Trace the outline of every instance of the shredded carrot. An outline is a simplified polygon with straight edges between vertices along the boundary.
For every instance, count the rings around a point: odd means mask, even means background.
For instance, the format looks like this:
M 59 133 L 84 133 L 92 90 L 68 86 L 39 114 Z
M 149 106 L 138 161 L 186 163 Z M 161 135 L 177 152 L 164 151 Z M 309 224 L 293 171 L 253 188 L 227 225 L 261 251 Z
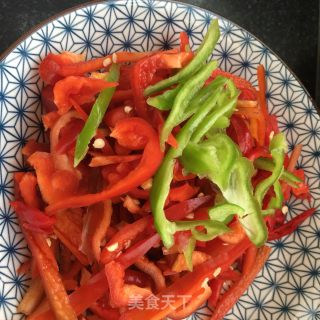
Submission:
M 296 145 L 291 154 L 287 168 L 288 171 L 291 172 L 294 170 L 297 163 L 298 159 L 300 156 L 302 150 L 302 146 L 303 145 L 299 144 L 297 145 Z

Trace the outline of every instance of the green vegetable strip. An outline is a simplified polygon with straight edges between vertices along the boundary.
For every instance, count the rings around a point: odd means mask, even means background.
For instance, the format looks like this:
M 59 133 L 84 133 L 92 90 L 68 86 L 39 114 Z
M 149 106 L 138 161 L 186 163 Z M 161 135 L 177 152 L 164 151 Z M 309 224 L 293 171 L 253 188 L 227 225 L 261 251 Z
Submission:
M 274 163 L 272 159 L 263 158 L 259 158 L 254 161 L 254 164 L 255 168 L 271 172 L 274 170 Z M 293 187 L 298 187 L 298 185 L 296 184 L 303 182 L 303 181 L 292 173 L 288 172 L 287 170 L 283 170 L 283 172 L 281 175 L 280 180 L 284 181 Z
M 164 208 L 165 202 L 169 193 L 170 186 L 173 176 L 173 168 L 175 163 L 175 159 L 181 155 L 185 147 L 188 143 L 194 131 L 207 115 L 215 106 L 220 95 L 223 90 L 223 86 L 221 86 L 201 105 L 199 105 L 198 111 L 188 121 L 179 132 L 176 138 L 178 143 L 178 149 L 170 148 L 163 161 L 154 178 L 150 196 L 151 206 L 154 217 L 156 229 L 160 235 L 165 246 L 169 249 L 173 244 L 173 235 L 175 231 L 175 224 L 166 219 Z
M 192 258 L 193 252 L 195 248 L 196 244 L 196 239 L 192 237 L 191 236 L 186 247 L 183 251 L 184 256 L 186 261 L 187 268 L 191 271 L 193 270 L 193 265 Z
M 267 192 L 272 185 L 277 182 L 281 175 L 283 171 L 283 166 L 285 154 L 287 147 L 284 135 L 282 134 L 276 134 L 273 138 L 270 144 L 270 152 L 274 160 L 274 167 L 271 176 L 270 176 L 259 183 L 256 187 L 255 192 L 255 196 L 261 206 L 262 206 L 262 202 Z
M 113 87 L 104 89 L 98 96 L 93 106 L 89 116 L 84 126 L 77 139 L 76 144 L 74 159 L 74 168 L 82 161 L 86 154 L 89 148 L 89 144 L 91 140 L 94 136 L 103 118 L 111 100 L 116 89 L 117 88 Z M 119 80 L 120 72 L 120 66 L 114 63 L 111 67 L 109 72 L 105 79 L 106 81 L 111 82 L 116 82 Z
M 244 209 L 234 204 L 224 203 L 226 204 L 221 204 L 211 208 L 208 213 L 211 220 L 219 221 L 225 223 L 226 223 L 230 222 L 235 214 L 241 215 L 244 213 Z
M 157 83 L 146 88 L 144 92 L 144 96 L 149 96 L 155 93 L 167 88 L 188 78 L 189 78 L 196 72 L 200 69 L 212 53 L 217 42 L 220 36 L 218 21 L 217 18 L 210 23 L 208 30 L 204 39 L 197 51 L 195 55 L 188 65 L 187 65 L 173 76 L 169 78 L 163 80 Z
M 166 91 L 160 95 L 153 97 L 149 97 L 147 100 L 147 104 L 156 108 L 160 110 L 169 110 L 173 107 L 174 100 L 180 90 L 182 85 L 181 84 L 176 87 L 177 88 L 171 89 Z
M 209 78 L 212 72 L 217 66 L 217 61 L 211 61 L 200 69 L 199 72 L 183 84 L 176 97 L 172 108 L 170 113 L 165 122 L 161 132 L 160 139 L 160 144 L 164 150 L 165 144 L 173 128 L 181 122 L 182 116 L 188 106 L 190 101 L 200 89 L 204 85 L 205 81 Z
M 268 209 L 278 209 L 282 207 L 283 199 L 284 199 L 280 182 L 278 181 L 276 181 L 273 186 L 274 187 L 275 197 L 272 197 L 269 204 Z

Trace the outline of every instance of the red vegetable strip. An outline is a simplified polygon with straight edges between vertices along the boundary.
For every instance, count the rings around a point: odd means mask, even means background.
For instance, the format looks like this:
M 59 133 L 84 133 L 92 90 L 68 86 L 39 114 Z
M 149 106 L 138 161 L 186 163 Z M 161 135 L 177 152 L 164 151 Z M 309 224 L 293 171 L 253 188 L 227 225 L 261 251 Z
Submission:
M 212 280 L 211 280 L 209 284 L 212 291 L 212 293 L 208 300 L 208 303 L 210 307 L 215 308 L 218 302 L 221 292 L 221 290 L 223 286 L 224 280 L 223 280 L 218 277 Z
M 187 33 L 185 32 L 180 32 L 179 39 L 180 37 L 180 51 L 183 52 L 187 52 L 189 48 L 190 51 L 189 44 L 189 38 Z
M 77 318 L 75 313 L 70 303 L 69 299 L 62 282 L 61 278 L 57 269 L 52 263 L 51 258 L 48 258 L 51 252 L 50 248 L 47 243 L 45 238 L 41 235 L 33 234 L 29 231 L 24 228 L 23 223 L 20 223 L 21 227 L 27 241 L 28 246 L 32 253 L 32 255 L 35 260 L 45 289 L 46 295 L 48 299 L 56 320 L 76 320 Z M 41 247 L 38 247 L 40 243 Z
M 112 101 L 115 102 L 120 102 L 131 99 L 133 94 L 131 89 L 126 89 L 128 90 L 116 90 L 112 98 Z
M 230 280 L 233 281 L 238 281 L 240 279 L 241 275 L 239 272 L 231 269 L 225 271 L 218 276 L 218 279 L 220 279 L 224 281 Z
M 105 320 L 118 320 L 120 316 L 119 312 L 117 309 L 105 308 L 101 307 L 96 303 L 92 305 L 89 308 L 92 312 L 101 318 Z
M 242 273 L 244 274 L 248 274 L 255 263 L 256 256 L 258 251 L 258 248 L 253 245 L 249 247 L 246 252 L 245 255 L 242 267 Z
M 25 173 L 21 178 L 19 185 L 20 193 L 25 203 L 29 206 L 35 208 L 39 208 L 40 206 L 40 200 L 38 196 L 36 186 L 37 188 L 37 179 L 34 174 L 30 173 Z
M 126 147 L 129 146 L 134 147 L 138 144 L 140 148 L 143 141 L 145 146 L 141 160 L 135 169 L 129 173 L 126 177 L 101 192 L 94 194 L 87 194 L 79 196 L 73 196 L 48 206 L 46 210 L 49 212 L 54 212 L 66 208 L 72 208 L 86 206 L 121 195 L 140 185 L 153 176 L 161 163 L 163 157 L 163 153 L 160 148 L 159 139 L 157 134 L 153 128 L 144 120 L 139 118 L 128 118 L 118 122 L 112 134 L 113 137 L 117 138 L 119 143 Z
M 302 149 L 303 146 L 301 144 L 297 144 L 299 145 L 296 145 L 291 154 L 287 168 L 287 169 L 289 172 L 293 172 L 294 170 L 299 157 L 301 157 L 300 156 Z
M 312 208 L 305 211 L 292 219 L 281 226 L 269 232 L 268 239 L 268 241 L 276 240 L 288 235 L 296 230 L 299 225 L 308 218 L 313 215 L 316 210 L 315 208 Z
M 119 163 L 125 162 L 129 162 L 141 159 L 141 155 L 139 154 L 132 154 L 134 155 L 120 156 L 116 155 L 104 156 L 105 155 L 98 156 L 94 156 L 89 164 L 90 167 L 97 167 L 102 166 Z
M 200 187 L 192 186 L 188 183 L 184 183 L 184 184 L 178 187 L 173 188 L 170 190 L 169 197 L 170 201 L 174 201 L 181 202 L 189 199 L 198 193 Z
M 259 86 L 258 99 L 261 110 L 265 120 L 268 116 L 268 111 L 267 107 L 265 93 L 266 95 L 266 87 L 265 70 L 264 66 L 260 64 L 257 69 L 258 85 Z
M 271 249 L 265 246 L 258 250 L 259 251 L 256 257 L 256 260 L 249 273 L 243 275 L 240 280 L 236 283 L 224 294 L 219 302 L 216 307 L 210 320 L 218 320 L 223 319 L 224 316 L 232 307 L 238 300 L 260 271 L 263 267 L 269 256 Z
M 178 279 L 171 285 L 169 286 L 157 295 L 159 308 L 155 309 L 148 309 L 146 299 L 140 310 L 135 309 L 126 311 L 125 313 L 121 315 L 120 320 L 139 320 L 144 319 L 161 320 L 170 314 L 174 310 L 180 307 L 183 303 L 183 296 L 195 295 L 200 289 L 204 281 L 212 279 L 214 271 L 221 267 L 221 271 L 227 270 L 233 262 L 239 258 L 251 243 L 247 238 L 245 240 L 235 246 L 231 246 L 222 253 L 196 267 L 193 272 L 190 272 Z M 164 297 L 168 295 L 173 296 L 172 302 L 171 306 L 166 305 Z

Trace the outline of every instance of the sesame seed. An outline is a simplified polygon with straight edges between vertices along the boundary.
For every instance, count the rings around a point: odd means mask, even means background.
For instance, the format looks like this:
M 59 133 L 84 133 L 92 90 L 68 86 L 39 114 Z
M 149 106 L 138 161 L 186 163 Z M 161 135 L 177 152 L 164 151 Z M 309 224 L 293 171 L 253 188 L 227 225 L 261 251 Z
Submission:
M 213 276 L 216 277 L 221 273 L 221 268 L 220 267 L 218 268 L 214 271 Z
M 119 245 L 119 243 L 117 242 L 111 245 L 106 248 L 109 252 L 112 252 L 118 249 Z
M 141 184 L 142 189 L 147 190 L 151 189 L 153 181 L 153 179 L 151 178 L 145 181 L 145 182 Z
M 105 141 L 103 139 L 99 138 L 97 140 L 96 138 L 93 144 L 93 147 L 97 149 L 101 149 L 105 147 Z
M 273 131 L 271 131 L 269 137 L 270 142 L 273 138 L 275 133 L 274 131 Z
M 283 214 L 287 214 L 289 210 L 288 206 L 283 206 L 281 210 Z
M 130 106 L 125 106 L 124 108 L 124 112 L 128 114 L 132 111 L 133 108 Z
M 46 238 L 46 241 L 49 247 L 51 247 L 52 243 L 50 239 L 48 238 Z
M 205 289 L 208 288 L 208 284 L 209 278 L 207 278 L 202 282 L 201 287 Z
M 107 67 L 111 64 L 112 60 L 110 58 L 106 58 L 103 62 L 103 66 L 106 67 Z

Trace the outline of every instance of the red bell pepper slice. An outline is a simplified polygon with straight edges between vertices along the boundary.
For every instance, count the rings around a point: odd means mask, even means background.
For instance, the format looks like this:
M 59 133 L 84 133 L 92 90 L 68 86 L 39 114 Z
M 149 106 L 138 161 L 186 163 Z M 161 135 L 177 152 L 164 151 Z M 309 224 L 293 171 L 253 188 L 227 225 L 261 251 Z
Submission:
M 54 228 L 55 233 L 59 239 L 72 253 L 83 265 L 88 265 L 88 258 L 84 253 L 79 250 L 81 243 L 81 236 L 82 230 L 81 225 L 76 224 L 74 217 L 72 212 L 68 211 L 61 211 L 56 213 L 56 222 Z
M 315 208 L 312 208 L 305 211 L 284 224 L 270 231 L 268 237 L 268 241 L 276 240 L 290 234 L 295 231 L 300 224 L 308 218 L 313 215 L 316 210 Z
M 183 168 L 179 161 L 176 161 L 174 167 L 174 175 L 173 180 L 176 181 L 180 181 L 191 180 L 195 178 L 196 176 L 195 174 L 189 173 L 186 175 L 183 174 Z
M 171 201 L 181 202 L 189 199 L 196 195 L 199 191 L 199 187 L 195 186 L 192 186 L 187 182 L 182 185 L 178 187 L 172 188 L 171 189 L 169 195 L 170 202 Z
M 211 289 L 212 293 L 208 300 L 208 303 L 211 308 L 215 308 L 217 304 L 220 297 L 222 288 L 225 280 L 223 280 L 219 277 L 214 279 L 209 282 L 209 285 Z
M 50 112 L 57 111 L 57 107 L 54 101 L 53 86 L 49 85 L 45 85 L 41 92 L 41 104 L 43 109 L 43 113 L 45 114 Z
M 162 162 L 163 154 L 160 148 L 159 137 L 155 131 L 145 120 L 138 118 L 130 118 L 119 121 L 117 124 L 111 135 L 112 137 L 116 138 L 121 145 L 135 149 L 144 148 L 141 160 L 134 170 L 129 173 L 126 177 L 107 188 L 101 192 L 94 194 L 87 194 L 79 196 L 74 196 L 64 200 L 65 201 L 59 201 L 47 207 L 47 212 L 52 212 L 66 208 L 70 208 L 86 206 L 121 195 L 140 185 L 147 180 L 152 177 Z
M 31 207 L 20 201 L 12 201 L 11 204 L 26 229 L 31 230 L 34 232 L 43 233 L 51 233 L 53 229 L 56 219 L 53 217 L 48 216 L 37 208 Z
M 123 119 L 127 118 L 132 117 L 134 113 L 132 109 L 128 112 L 125 111 L 124 107 L 117 107 L 107 111 L 104 118 L 104 122 L 109 128 L 113 128 L 115 127 L 117 122 Z
M 96 303 L 91 306 L 90 307 L 89 309 L 100 318 L 106 320 L 118 320 L 120 316 L 119 312 L 117 309 L 107 308 L 103 308 Z
M 258 146 L 246 154 L 246 156 L 249 160 L 253 161 L 261 157 L 266 158 L 272 158 L 272 157 L 269 151 L 266 147 L 262 147 Z
M 186 52 L 190 50 L 189 42 L 189 38 L 187 33 L 185 32 L 180 32 L 179 36 L 180 40 L 180 51 L 182 52 Z
M 107 201 L 97 203 L 89 207 L 87 213 L 87 218 L 82 231 L 82 237 L 81 250 L 85 253 L 91 263 L 95 259 L 96 261 L 100 261 L 101 249 L 101 243 L 106 234 L 108 229 L 110 225 L 112 213 L 112 204 L 110 200 L 105 200 Z
M 234 115 L 230 118 L 231 124 L 227 130 L 228 135 L 231 137 L 234 142 L 238 144 L 241 152 L 246 156 L 253 149 L 254 145 L 254 141 L 247 126 L 245 122 L 240 116 Z
M 244 274 L 248 274 L 255 263 L 256 257 L 258 252 L 258 248 L 253 245 L 251 245 L 247 250 L 244 256 L 243 264 L 242 265 L 242 273 Z
M 211 202 L 213 198 L 212 196 L 203 196 L 201 197 L 200 197 L 189 199 L 179 203 L 173 205 L 164 210 L 167 218 L 168 219 L 173 221 L 178 220 L 182 220 L 186 215 Z
M 255 262 L 250 271 L 242 276 L 240 280 L 233 285 L 221 298 L 214 310 L 211 320 L 221 320 L 230 309 L 236 303 L 243 293 L 248 287 L 252 282 L 263 267 L 269 256 L 271 249 L 265 246 L 258 251 Z
M 111 261 L 125 248 L 129 245 L 131 241 L 135 240 L 139 235 L 147 230 L 148 226 L 152 225 L 152 218 L 149 216 L 141 218 L 133 223 L 123 226 L 112 238 L 105 246 L 101 253 L 101 263 L 105 264 Z
M 118 155 L 104 155 L 94 156 L 89 164 L 90 167 L 97 167 L 120 163 L 129 162 L 141 159 L 141 155 L 137 154 L 132 154 L 134 155 L 126 155 L 122 156 Z
M 192 53 L 183 52 L 174 54 L 169 54 L 165 52 L 158 52 L 151 56 L 140 60 L 133 66 L 131 80 L 131 85 L 133 90 L 134 104 L 135 109 L 139 117 L 147 119 L 149 107 L 147 105 L 146 100 L 143 94 L 144 89 L 151 84 L 155 74 L 157 70 L 169 68 L 167 69 L 179 68 L 183 67 L 186 63 L 190 61 L 193 55 Z
M 52 263 L 52 253 L 49 246 L 46 241 L 45 237 L 39 234 L 34 234 L 25 228 L 23 221 L 21 221 L 20 225 L 25 236 L 28 246 L 32 253 L 32 255 L 36 262 L 37 268 L 38 269 L 45 289 L 46 295 L 51 307 L 52 312 L 57 320 L 76 320 L 77 318 L 74 310 L 71 305 L 67 294 L 62 282 L 56 263 Z
M 79 105 L 80 105 L 94 101 L 96 94 L 102 91 L 103 89 L 116 86 L 118 84 L 115 82 L 108 82 L 102 79 L 98 79 L 85 77 L 75 76 L 70 76 L 57 82 L 54 87 L 54 101 L 58 109 L 58 114 L 63 114 L 67 112 L 73 105 L 74 107 L 74 102 Z
M 20 193 L 25 203 L 29 206 L 35 208 L 39 208 L 41 203 L 37 190 L 37 180 L 34 174 L 30 173 L 25 173 L 21 178 L 19 185 Z
M 166 288 L 160 293 L 157 295 L 159 308 L 155 309 L 148 309 L 146 299 L 141 307 L 142 308 L 129 310 L 120 316 L 120 320 L 135 320 L 146 319 L 161 320 L 178 308 L 184 303 L 184 297 L 197 295 L 201 292 L 201 288 L 204 282 L 214 278 L 213 273 L 218 272 L 219 268 L 223 271 L 228 269 L 233 262 L 237 260 L 250 245 L 250 241 L 246 239 L 235 246 L 224 246 L 225 250 L 220 254 L 196 267 L 193 272 L 190 272 L 178 279 L 171 285 Z M 172 303 L 170 306 L 166 304 L 165 298 L 168 294 L 172 299 Z

